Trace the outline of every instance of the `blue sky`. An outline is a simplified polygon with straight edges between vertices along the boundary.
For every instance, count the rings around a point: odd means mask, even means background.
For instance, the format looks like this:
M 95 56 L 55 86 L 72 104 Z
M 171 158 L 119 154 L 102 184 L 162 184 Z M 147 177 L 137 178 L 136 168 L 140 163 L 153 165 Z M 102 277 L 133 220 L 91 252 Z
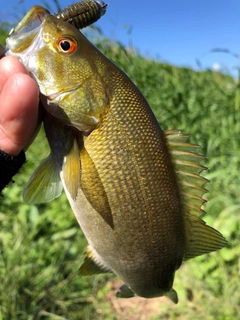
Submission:
M 240 0 L 154 0 L 150 1 L 112 0 L 105 0 L 109 4 L 106 15 L 96 23 L 102 30 L 105 35 L 114 40 L 118 40 L 127 45 L 131 44 L 145 56 L 151 57 L 158 60 L 171 63 L 176 65 L 187 66 L 198 69 L 196 59 L 200 61 L 203 68 L 210 67 L 226 69 L 232 72 L 236 66 L 240 66 L 240 60 L 234 58 L 230 55 L 222 53 L 208 53 L 212 48 L 221 48 L 228 49 L 234 53 L 240 54 Z M 32 5 L 37 4 L 43 5 L 42 0 L 1 0 L 0 11 L 3 20 L 18 21 L 21 17 Z M 60 0 L 59 2 L 62 8 L 74 2 L 71 0 Z M 54 5 L 52 5 L 54 13 L 56 11 Z M 51 0 L 47 0 L 47 3 L 51 3 Z

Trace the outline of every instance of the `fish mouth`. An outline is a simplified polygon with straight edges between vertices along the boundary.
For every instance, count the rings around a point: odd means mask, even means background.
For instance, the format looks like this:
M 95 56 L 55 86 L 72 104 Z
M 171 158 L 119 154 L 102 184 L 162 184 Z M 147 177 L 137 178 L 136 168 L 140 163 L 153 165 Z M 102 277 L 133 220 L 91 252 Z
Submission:
M 44 8 L 40 6 L 33 6 L 19 23 L 16 28 L 11 30 L 9 36 L 6 41 L 6 55 L 17 55 L 22 53 L 29 49 L 37 37 L 40 32 L 42 24 L 46 16 L 50 15 L 49 11 Z
M 74 86 L 69 86 L 64 88 L 64 91 L 62 88 L 62 90 L 58 88 L 58 90 L 55 90 L 46 94 L 49 101 L 50 102 L 56 103 L 59 100 L 65 95 L 68 95 L 77 90 L 82 87 L 80 86 L 82 85 L 72 85 Z

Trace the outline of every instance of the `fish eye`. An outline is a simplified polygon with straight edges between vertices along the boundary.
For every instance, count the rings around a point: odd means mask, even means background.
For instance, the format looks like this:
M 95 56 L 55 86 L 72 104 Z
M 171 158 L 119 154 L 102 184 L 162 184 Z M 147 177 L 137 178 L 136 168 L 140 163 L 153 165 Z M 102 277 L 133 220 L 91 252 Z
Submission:
M 77 48 L 77 44 L 72 40 L 71 39 L 62 37 L 58 39 L 57 44 L 59 51 L 65 53 L 73 53 Z

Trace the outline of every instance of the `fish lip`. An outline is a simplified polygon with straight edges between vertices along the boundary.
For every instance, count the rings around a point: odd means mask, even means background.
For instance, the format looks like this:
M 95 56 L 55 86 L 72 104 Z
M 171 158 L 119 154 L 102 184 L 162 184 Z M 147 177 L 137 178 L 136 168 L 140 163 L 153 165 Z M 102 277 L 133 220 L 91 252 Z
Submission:
M 51 102 L 52 102 L 57 99 L 58 99 L 59 96 L 63 93 L 65 92 L 60 92 L 62 93 L 58 92 L 54 92 L 56 93 L 53 93 L 47 96 L 48 100 Z
M 14 28 L 10 31 L 9 36 L 13 37 L 13 38 L 21 36 L 23 33 L 24 35 L 27 33 L 32 32 L 36 29 L 40 29 L 39 28 L 42 24 L 46 16 L 46 14 L 38 13 L 36 13 L 36 16 L 31 20 L 26 22 L 28 23 L 25 24 L 21 23 L 24 19 L 23 17 L 22 21 L 16 26 L 18 27 Z
M 29 31 L 34 30 L 35 28 L 40 26 L 43 22 L 46 16 L 50 15 L 50 12 L 46 9 L 41 6 L 37 5 L 31 7 L 29 11 L 27 13 L 21 20 L 16 27 L 11 30 L 9 34 L 9 36 L 20 35 L 18 34 L 24 33 L 24 34 Z
M 41 24 L 40 26 L 24 34 L 20 33 L 21 34 L 17 34 L 6 39 L 6 52 L 5 54 L 6 56 L 11 55 L 15 55 L 17 56 L 23 53 L 27 53 L 28 51 L 32 50 L 33 47 L 37 46 L 39 42 L 38 35 L 40 31 L 41 27 Z M 18 52 L 17 48 L 20 47 L 20 43 L 26 39 L 26 37 L 30 37 L 33 36 L 32 39 L 32 44 L 29 46 L 24 50 L 20 52 Z M 34 41 L 37 40 L 36 42 Z
M 23 18 L 19 23 L 16 28 L 12 29 L 9 34 L 9 36 L 6 40 L 6 55 L 15 55 L 17 56 L 24 52 L 25 53 L 32 49 L 34 43 L 37 38 L 37 43 L 35 43 L 34 48 L 39 42 L 38 36 L 41 30 L 42 25 L 45 19 L 50 13 L 44 8 L 40 6 L 33 6 L 29 11 Z M 27 41 L 27 47 L 23 46 Z
M 47 94 L 47 97 L 49 101 L 54 103 L 59 97 L 65 94 L 70 94 L 70 93 L 75 91 L 79 89 L 81 86 L 82 85 L 77 85 L 79 86 L 69 87 L 64 90 L 57 91 L 49 94 Z

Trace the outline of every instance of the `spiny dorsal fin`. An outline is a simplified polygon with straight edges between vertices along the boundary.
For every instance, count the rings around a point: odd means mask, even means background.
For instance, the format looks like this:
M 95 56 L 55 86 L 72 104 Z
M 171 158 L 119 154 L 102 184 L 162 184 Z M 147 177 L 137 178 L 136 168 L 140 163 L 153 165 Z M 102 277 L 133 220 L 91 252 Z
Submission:
M 172 158 L 176 171 L 180 184 L 180 186 L 184 201 L 184 205 L 188 212 L 195 215 L 199 216 L 204 213 L 201 207 L 207 201 L 202 198 L 207 191 L 203 186 L 208 180 L 201 176 L 200 175 L 201 171 L 208 169 L 202 165 L 198 162 L 206 158 L 205 157 L 196 153 L 196 150 L 200 147 L 197 145 L 191 144 L 187 142 L 189 135 L 181 134 L 181 131 L 175 130 L 170 131 L 165 131 L 165 135 L 167 140 L 168 145 Z
M 23 193 L 23 201 L 29 204 L 43 203 L 48 202 L 58 197 L 61 193 L 63 188 L 60 178 L 59 171 L 53 158 L 51 154 L 37 167 L 37 168 L 33 173 L 28 182 L 24 188 Z
M 227 242 L 223 236 L 218 231 L 211 227 L 206 225 L 206 223 L 198 217 L 205 212 L 201 208 L 206 201 L 201 197 L 208 191 L 203 186 L 208 180 L 200 176 L 201 171 L 207 169 L 199 163 L 199 162 L 205 158 L 194 151 L 199 147 L 196 145 L 192 145 L 186 141 L 190 136 L 181 134 L 181 131 L 167 131 L 165 133 L 175 169 L 179 180 L 179 184 L 182 195 L 185 212 L 184 218 L 185 222 L 186 245 L 184 258 L 185 260 L 204 254 L 219 250 L 227 245 Z

